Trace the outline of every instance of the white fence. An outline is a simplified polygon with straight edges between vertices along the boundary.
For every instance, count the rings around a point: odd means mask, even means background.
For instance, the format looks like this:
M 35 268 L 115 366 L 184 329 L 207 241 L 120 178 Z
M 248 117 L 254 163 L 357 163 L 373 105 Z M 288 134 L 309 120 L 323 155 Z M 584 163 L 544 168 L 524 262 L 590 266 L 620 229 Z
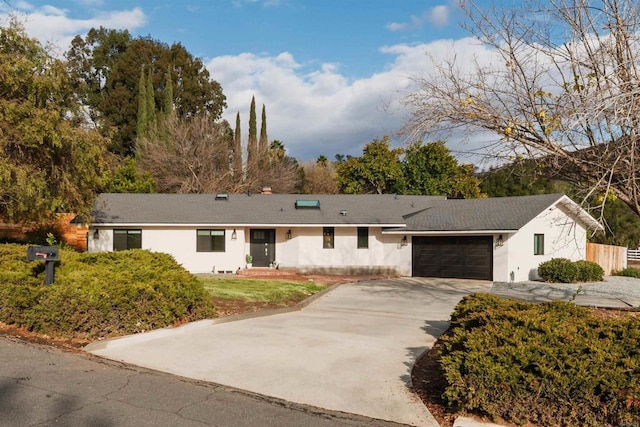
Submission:
M 627 252 L 627 259 L 630 261 L 640 261 L 640 249 L 628 249 Z

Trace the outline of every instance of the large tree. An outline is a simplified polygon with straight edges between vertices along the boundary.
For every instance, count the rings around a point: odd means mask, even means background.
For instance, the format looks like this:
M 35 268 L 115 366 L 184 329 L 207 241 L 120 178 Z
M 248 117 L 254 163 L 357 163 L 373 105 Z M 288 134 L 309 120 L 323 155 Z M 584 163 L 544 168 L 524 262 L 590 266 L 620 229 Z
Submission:
M 411 144 L 405 152 L 402 162 L 403 175 L 402 188 L 397 189 L 404 194 L 427 195 L 443 195 L 453 198 L 475 198 L 481 195 L 478 179 L 475 175 L 473 166 L 469 164 L 460 164 L 441 140 L 427 144 L 415 143 Z
M 262 155 L 267 149 L 269 147 L 267 131 L 266 108 L 264 104 L 262 105 L 261 122 L 261 127 L 259 139 L 258 144 L 258 150 Z
M 388 135 L 381 140 L 376 139 L 365 145 L 362 157 L 352 157 L 336 164 L 337 184 L 341 193 L 352 194 L 374 194 L 393 193 L 402 187 L 403 173 L 400 157 L 403 152 L 401 148 L 391 149 Z
M 247 166 L 252 165 L 257 162 L 258 153 L 257 138 L 257 124 L 256 113 L 255 96 L 253 96 L 250 104 L 249 123 L 248 139 L 247 148 Z
M 85 123 L 84 115 L 75 102 L 71 83 L 62 62 L 54 58 L 34 39 L 27 37 L 23 29 L 14 22 L 8 27 L 0 28 L 0 218 L 13 221 L 36 220 L 46 215 L 61 211 L 65 212 L 88 213 L 95 194 L 101 187 L 110 163 L 105 140 L 100 134 Z
M 133 155 L 135 150 L 140 68 L 144 67 L 149 72 L 155 104 L 167 109 L 168 101 L 165 97 L 165 90 L 171 92 L 173 100 L 172 108 L 179 119 L 205 113 L 214 121 L 219 119 L 226 104 L 221 86 L 210 77 L 209 73 L 200 59 L 195 58 L 179 43 L 169 45 L 148 37 L 132 38 L 127 31 L 101 28 L 91 29 L 84 37 L 76 36 L 67 54 L 68 70 L 73 79 L 80 102 L 86 105 L 90 117 L 103 133 L 111 138 L 111 150 L 119 154 Z M 171 86 L 167 88 L 167 73 L 171 74 Z
M 234 179 L 236 183 L 241 183 L 243 178 L 243 171 L 242 164 L 243 166 L 242 155 L 241 128 L 240 114 L 237 111 L 236 119 L 234 137 L 234 144 L 232 152 L 233 158 L 233 173 Z
M 406 101 L 413 114 L 406 131 L 421 135 L 453 131 L 488 131 L 496 136 L 491 153 L 495 155 L 527 156 L 581 188 L 584 199 L 591 193 L 612 193 L 640 216 L 640 164 L 638 158 L 640 103 L 640 4 L 635 0 L 545 0 L 482 7 L 470 0 L 460 3 L 469 18 L 467 28 L 480 43 L 483 55 L 461 63 L 459 55 L 433 61 L 434 73 L 417 78 L 418 88 Z

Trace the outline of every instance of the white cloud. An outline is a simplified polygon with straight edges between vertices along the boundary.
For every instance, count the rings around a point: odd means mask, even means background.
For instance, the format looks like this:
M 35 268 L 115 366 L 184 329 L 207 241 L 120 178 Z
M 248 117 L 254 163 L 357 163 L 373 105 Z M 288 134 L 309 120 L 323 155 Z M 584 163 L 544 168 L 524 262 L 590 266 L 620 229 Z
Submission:
M 104 4 L 104 0 L 75 0 L 76 3 L 82 6 L 94 7 L 98 7 L 103 5 Z
M 412 90 L 413 77 L 426 75 L 431 70 L 431 62 L 427 53 L 436 58 L 450 55 L 454 51 L 459 53 L 461 59 L 472 60 L 474 53 L 486 53 L 475 39 L 463 39 L 455 41 L 442 40 L 427 44 L 384 46 L 380 51 L 392 58 L 384 70 L 362 79 L 351 80 L 340 73 L 339 65 L 326 63 L 315 67 L 310 71 L 308 65 L 298 63 L 290 53 L 286 52 L 273 56 L 244 53 L 239 55 L 218 57 L 208 61 L 207 67 L 212 77 L 221 84 L 227 97 L 228 108 L 223 116 L 234 126 L 236 113 L 240 111 L 243 139 L 247 137 L 249 109 L 251 97 L 255 95 L 258 111 L 265 103 L 269 137 L 282 141 L 290 154 L 302 160 L 310 160 L 321 154 L 331 158 L 338 153 L 342 154 L 361 155 L 362 146 L 374 138 L 396 133 L 402 126 L 406 117 L 401 105 L 401 99 Z
M 14 14 L 24 26 L 29 35 L 36 38 L 45 44 L 51 44 L 57 48 L 57 54 L 62 55 L 68 48 L 73 37 L 78 34 L 85 34 L 90 28 L 102 26 L 117 29 L 133 29 L 143 26 L 146 22 L 146 17 L 142 9 L 138 7 L 128 10 L 103 12 L 87 19 L 79 19 L 69 18 L 67 10 L 49 6 L 45 6 L 35 9 L 29 9 L 30 4 L 20 6 L 22 11 Z M 0 22 L 8 22 L 9 14 L 1 14 Z M 100 3 L 88 1 L 84 3 Z
M 439 5 L 431 8 L 419 16 L 412 15 L 409 21 L 400 23 L 394 22 L 387 25 L 386 28 L 392 31 L 405 31 L 413 29 L 420 28 L 426 24 L 429 23 L 438 27 L 443 27 L 449 24 L 450 5 Z
M 432 8 L 427 12 L 425 16 L 428 21 L 438 27 L 443 27 L 449 24 L 449 8 L 444 5 L 439 5 L 441 6 L 436 6 Z

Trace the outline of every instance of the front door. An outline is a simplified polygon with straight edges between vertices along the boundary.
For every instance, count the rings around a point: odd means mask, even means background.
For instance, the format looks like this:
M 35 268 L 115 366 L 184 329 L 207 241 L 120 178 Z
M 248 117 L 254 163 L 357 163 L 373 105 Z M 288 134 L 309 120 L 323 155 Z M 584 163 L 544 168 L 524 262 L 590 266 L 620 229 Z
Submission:
M 253 258 L 253 266 L 258 267 L 267 267 L 275 262 L 275 229 L 250 229 L 250 253 Z

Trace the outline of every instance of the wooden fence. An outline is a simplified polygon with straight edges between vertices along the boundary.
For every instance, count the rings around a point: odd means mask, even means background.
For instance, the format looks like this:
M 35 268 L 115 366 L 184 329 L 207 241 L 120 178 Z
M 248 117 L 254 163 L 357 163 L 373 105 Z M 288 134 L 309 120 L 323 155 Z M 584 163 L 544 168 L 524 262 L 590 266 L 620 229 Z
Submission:
M 86 251 L 87 247 L 87 240 L 88 226 L 80 224 L 70 224 L 71 220 L 75 217 L 75 214 L 64 213 L 60 214 L 56 214 L 56 218 L 51 225 L 55 225 L 61 232 L 63 241 L 70 246 L 79 251 Z M 0 221 L 0 236 L 9 237 L 16 239 L 24 239 L 26 235 L 29 231 L 33 230 L 34 226 L 19 224 L 4 223 Z
M 627 267 L 627 248 L 625 247 L 591 243 L 587 243 L 586 250 L 586 260 L 598 263 L 603 268 L 606 275 L 610 275 L 612 271 L 621 270 Z

